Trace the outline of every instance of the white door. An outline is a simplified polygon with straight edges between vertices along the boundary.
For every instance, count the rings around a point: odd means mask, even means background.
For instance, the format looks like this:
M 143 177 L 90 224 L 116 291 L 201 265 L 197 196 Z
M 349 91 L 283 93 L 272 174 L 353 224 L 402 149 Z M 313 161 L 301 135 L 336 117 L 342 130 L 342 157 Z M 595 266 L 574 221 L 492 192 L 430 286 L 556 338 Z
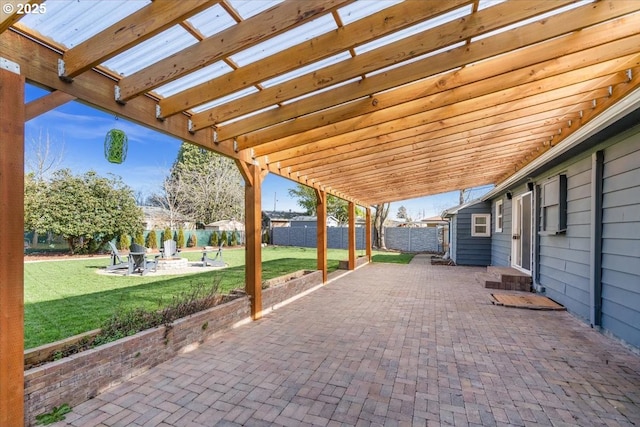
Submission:
M 512 266 L 531 274 L 532 264 L 532 193 L 529 192 L 513 198 L 512 239 Z

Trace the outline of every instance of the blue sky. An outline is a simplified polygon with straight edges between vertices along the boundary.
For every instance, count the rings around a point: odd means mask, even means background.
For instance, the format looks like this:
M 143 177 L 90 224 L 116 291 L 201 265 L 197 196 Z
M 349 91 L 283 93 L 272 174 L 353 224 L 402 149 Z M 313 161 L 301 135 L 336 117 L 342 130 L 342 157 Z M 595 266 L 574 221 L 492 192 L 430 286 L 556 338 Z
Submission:
M 77 175 L 92 169 L 101 175 L 113 174 L 122 177 L 123 181 L 137 192 L 141 192 L 146 196 L 159 191 L 162 182 L 176 158 L 181 141 L 77 102 L 70 102 L 35 118 L 26 123 L 25 133 L 26 151 L 34 140 L 48 136 L 55 151 L 63 150 L 63 162 L 61 166 L 69 168 Z M 390 218 L 394 217 L 400 206 L 405 206 L 410 216 L 414 219 L 438 215 L 445 209 L 458 204 L 458 192 L 453 192 L 433 196 L 393 203 L 391 207 Z M 263 184 L 262 204 L 263 210 L 284 210 L 300 211 L 296 201 L 288 196 L 288 190 L 295 187 L 296 183 L 269 173 Z M 104 157 L 104 139 L 107 132 L 114 127 L 125 131 L 128 138 L 128 152 L 126 160 L 121 164 L 110 164 Z M 26 101 L 28 102 L 46 94 L 47 92 L 27 84 Z M 471 198 L 479 197 L 490 188 L 486 187 L 471 192 Z

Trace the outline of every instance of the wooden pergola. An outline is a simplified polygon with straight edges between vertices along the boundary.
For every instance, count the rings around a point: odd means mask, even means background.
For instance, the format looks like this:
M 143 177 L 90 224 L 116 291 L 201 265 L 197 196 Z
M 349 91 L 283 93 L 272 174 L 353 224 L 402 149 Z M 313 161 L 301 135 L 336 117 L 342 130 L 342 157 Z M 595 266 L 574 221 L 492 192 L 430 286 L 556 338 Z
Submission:
M 578 2 L 566 0 L 409 0 L 402 2 L 335 0 L 290 0 L 259 3 L 235 0 L 50 2 L 5 0 L 0 15 L 0 228 L 3 232 L 0 260 L 0 425 L 23 425 L 23 158 L 25 121 L 74 99 L 234 159 L 246 182 L 246 288 L 252 300 L 252 316 L 257 319 L 261 313 L 261 182 L 269 172 L 316 189 L 318 206 L 318 268 L 326 273 L 326 195 L 332 194 L 350 202 L 350 269 L 355 267 L 355 204 L 366 207 L 369 232 L 373 205 L 489 184 L 499 184 L 620 102 L 640 86 L 640 2 L 633 0 Z M 49 95 L 24 105 L 25 81 L 52 91 Z

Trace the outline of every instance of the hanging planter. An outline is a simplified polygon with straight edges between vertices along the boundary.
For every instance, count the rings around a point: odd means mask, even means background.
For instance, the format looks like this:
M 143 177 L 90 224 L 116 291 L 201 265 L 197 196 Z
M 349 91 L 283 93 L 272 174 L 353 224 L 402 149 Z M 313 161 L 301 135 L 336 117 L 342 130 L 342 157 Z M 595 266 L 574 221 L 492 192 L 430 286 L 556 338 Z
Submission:
M 128 139 L 124 131 L 117 129 L 112 129 L 106 134 L 104 145 L 104 151 L 105 157 L 109 162 L 119 164 L 123 162 L 126 158 L 128 146 Z

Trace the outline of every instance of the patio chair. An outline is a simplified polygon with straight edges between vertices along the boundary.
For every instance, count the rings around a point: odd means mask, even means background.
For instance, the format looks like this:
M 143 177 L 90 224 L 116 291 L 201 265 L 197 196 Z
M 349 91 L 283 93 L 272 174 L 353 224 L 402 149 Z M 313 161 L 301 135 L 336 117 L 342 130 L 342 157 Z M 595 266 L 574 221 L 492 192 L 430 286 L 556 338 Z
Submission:
M 161 255 L 162 258 L 167 259 L 171 258 L 177 255 L 180 251 L 181 250 L 177 248 L 177 243 L 173 240 L 167 240 L 163 242 L 163 248 L 160 249 Z
M 137 272 L 144 276 L 147 272 L 152 271 L 156 272 L 157 264 L 157 258 L 160 257 L 156 255 L 153 260 L 147 259 L 147 248 L 141 245 L 133 243 L 130 248 L 128 268 L 128 275 Z
M 119 252 L 116 246 L 112 242 L 108 242 L 111 249 L 111 261 L 110 265 L 106 267 L 106 271 L 112 271 L 116 270 L 129 268 L 129 261 L 127 257 L 123 257 Z
M 206 248 L 203 253 L 201 261 L 202 261 L 204 267 L 210 266 L 215 267 L 224 267 L 228 264 L 226 264 L 223 259 L 222 252 L 223 243 L 221 243 L 218 249 L 214 258 L 209 258 Z

